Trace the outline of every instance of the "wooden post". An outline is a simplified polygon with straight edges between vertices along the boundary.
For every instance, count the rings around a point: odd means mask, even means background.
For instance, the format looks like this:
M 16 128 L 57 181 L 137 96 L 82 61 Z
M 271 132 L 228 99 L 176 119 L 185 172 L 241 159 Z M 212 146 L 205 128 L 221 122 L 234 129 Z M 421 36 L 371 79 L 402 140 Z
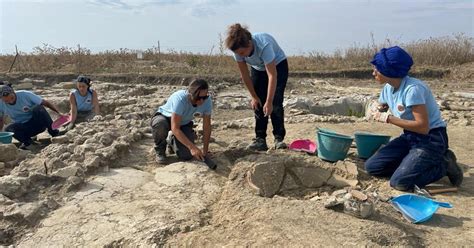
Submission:
M 17 45 L 15 45 L 16 54 L 12 63 L 10 67 L 8 72 L 10 73 L 17 59 L 17 58 L 19 55 L 17 47 Z

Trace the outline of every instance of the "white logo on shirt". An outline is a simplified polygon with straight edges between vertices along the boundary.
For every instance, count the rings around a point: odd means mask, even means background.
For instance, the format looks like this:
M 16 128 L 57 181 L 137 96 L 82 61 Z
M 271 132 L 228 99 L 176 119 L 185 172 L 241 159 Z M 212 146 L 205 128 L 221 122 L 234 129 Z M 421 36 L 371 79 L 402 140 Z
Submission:
M 30 108 L 27 106 L 25 106 L 22 108 L 23 112 L 29 112 Z
M 200 112 L 195 112 L 193 115 L 194 118 L 201 118 L 202 117 L 202 113 Z

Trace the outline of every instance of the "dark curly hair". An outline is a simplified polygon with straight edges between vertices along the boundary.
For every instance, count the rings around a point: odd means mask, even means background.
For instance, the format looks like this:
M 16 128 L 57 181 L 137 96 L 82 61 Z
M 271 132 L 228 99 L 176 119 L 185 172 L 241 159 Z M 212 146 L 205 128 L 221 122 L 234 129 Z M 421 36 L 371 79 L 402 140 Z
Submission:
M 233 51 L 235 51 L 240 48 L 247 47 L 249 46 L 252 39 L 251 33 L 248 31 L 247 27 L 243 27 L 240 23 L 236 23 L 228 27 L 227 38 L 226 36 L 225 44 L 227 48 Z

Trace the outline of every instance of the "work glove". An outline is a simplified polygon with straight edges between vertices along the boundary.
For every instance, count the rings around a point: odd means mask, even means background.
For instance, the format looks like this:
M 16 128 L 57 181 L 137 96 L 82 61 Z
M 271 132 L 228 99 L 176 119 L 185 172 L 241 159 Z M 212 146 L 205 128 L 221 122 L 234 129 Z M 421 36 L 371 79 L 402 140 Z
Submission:
M 372 120 L 374 120 L 383 123 L 388 123 L 388 119 L 391 114 L 390 114 L 386 112 L 381 112 L 375 111 L 377 112 L 373 112 L 370 118 Z

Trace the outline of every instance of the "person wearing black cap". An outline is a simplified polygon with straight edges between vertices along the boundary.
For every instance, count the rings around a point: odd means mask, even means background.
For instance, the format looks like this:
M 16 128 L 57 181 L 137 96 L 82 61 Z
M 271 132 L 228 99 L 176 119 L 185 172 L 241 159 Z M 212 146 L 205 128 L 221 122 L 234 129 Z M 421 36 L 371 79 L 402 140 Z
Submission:
M 216 169 L 216 165 L 209 157 L 209 145 L 211 133 L 212 100 L 208 92 L 209 86 L 206 80 L 200 79 L 195 79 L 190 84 L 186 90 L 179 90 L 175 92 L 167 99 L 166 103 L 158 108 L 151 120 L 152 134 L 154 139 L 156 155 L 156 161 L 161 164 L 166 164 L 167 160 L 166 155 L 166 149 L 168 145 L 177 155 L 181 160 L 189 160 L 193 158 L 204 162 L 212 169 Z M 203 146 L 201 150 L 195 144 L 196 135 L 193 129 L 193 122 L 194 118 L 203 118 Z
M 448 138 L 446 130 L 446 123 L 442 120 L 440 110 L 430 89 L 424 82 L 407 75 L 413 63 L 411 56 L 404 50 L 397 46 L 382 49 L 376 54 L 371 62 L 374 67 L 373 76 L 377 82 L 384 85 L 378 100 L 381 106 L 387 105 L 391 113 L 375 111 L 370 115 L 370 119 L 380 122 L 395 125 L 403 129 L 403 134 L 389 142 L 365 162 L 366 171 L 371 175 L 378 176 L 390 177 L 390 184 L 393 188 L 403 191 L 413 190 L 414 186 L 423 187 L 442 178 L 447 175 L 451 183 L 456 186 L 460 186 L 463 180 L 463 171 L 457 163 L 454 153 L 449 149 Z
M 71 112 L 71 121 L 66 128 L 66 130 L 71 130 L 77 122 L 78 123 L 83 122 L 91 120 L 95 116 L 100 114 L 99 104 L 97 91 L 91 88 L 91 81 L 88 77 L 81 75 L 73 82 L 76 82 L 76 88 L 70 93 L 69 98 Z
M 45 106 L 52 110 L 60 115 L 62 115 L 56 106 L 52 103 L 29 91 L 22 90 L 14 91 L 10 84 L 2 82 L 0 84 L 0 91 L 2 99 L 0 103 L 0 130 L 2 130 L 4 126 L 4 117 L 9 116 L 13 122 L 5 128 L 5 131 L 14 133 L 13 137 L 21 142 L 20 148 L 27 149 L 32 143 L 32 137 L 42 132 L 47 129 L 49 134 L 53 137 L 63 134 L 56 129 L 52 129 L 52 120 L 49 114 L 44 107 Z

